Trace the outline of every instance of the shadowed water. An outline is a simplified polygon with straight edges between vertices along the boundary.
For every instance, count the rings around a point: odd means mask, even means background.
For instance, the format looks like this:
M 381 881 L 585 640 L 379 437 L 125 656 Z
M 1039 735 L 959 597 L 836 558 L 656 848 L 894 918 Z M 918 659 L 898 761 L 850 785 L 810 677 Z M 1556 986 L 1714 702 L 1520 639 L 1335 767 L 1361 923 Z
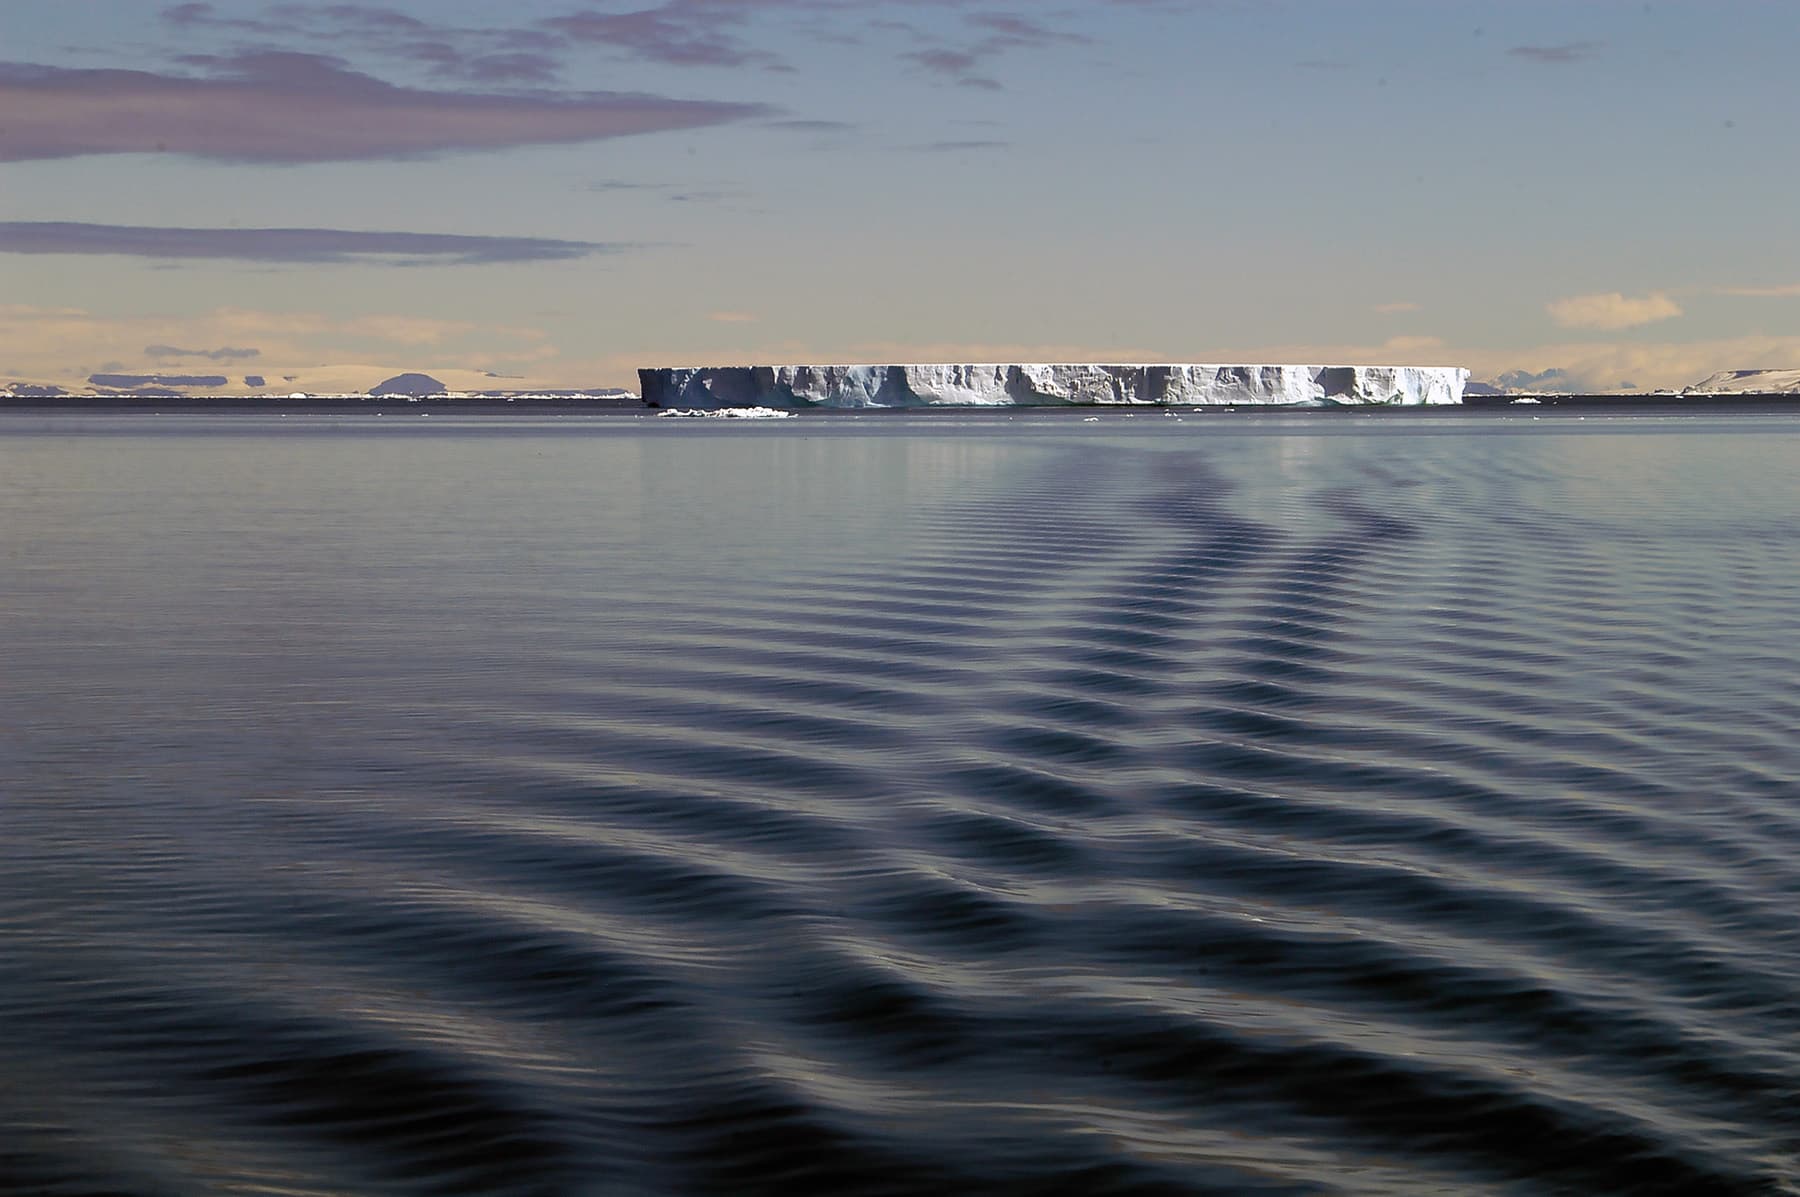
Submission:
M 0 432 L 0 1192 L 98 1194 L 1800 1194 L 1800 418 L 1228 417 L 1017 415 L 776 421 L 4 416 Z

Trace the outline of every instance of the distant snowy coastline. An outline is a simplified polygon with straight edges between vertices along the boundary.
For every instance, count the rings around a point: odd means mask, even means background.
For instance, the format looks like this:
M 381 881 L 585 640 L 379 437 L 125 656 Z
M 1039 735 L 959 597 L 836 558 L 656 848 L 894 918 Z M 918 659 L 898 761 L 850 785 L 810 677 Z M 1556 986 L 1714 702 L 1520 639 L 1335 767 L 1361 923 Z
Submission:
M 97 401 L 172 400 L 223 407 L 302 401 L 355 402 L 396 402 L 470 400 L 505 401 L 571 401 L 638 402 L 637 393 L 614 387 L 551 387 L 501 388 L 484 385 L 453 386 L 430 374 L 408 372 L 388 377 L 365 390 L 328 385 L 312 387 L 296 386 L 294 376 L 283 376 L 276 385 L 260 374 L 243 377 L 249 390 L 233 387 L 226 376 L 145 374 L 90 374 L 83 388 L 17 381 L 0 387 L 0 399 Z M 473 372 L 463 371 L 465 380 L 475 380 Z M 489 374 L 480 376 L 480 382 L 501 376 Z
M 637 393 L 621 388 L 520 390 L 446 390 L 415 393 L 392 392 L 376 394 L 360 391 L 283 391 L 257 394 L 194 392 L 162 387 L 72 390 L 50 385 L 23 384 L 0 387 L 0 400 L 27 401 L 43 406 L 133 404 L 163 401 L 197 407 L 242 409 L 277 408 L 304 402 L 377 407 L 401 404 L 444 404 L 491 405 L 503 403 L 524 403 L 603 406 L 639 405 Z
M 160 401 L 201 410 L 255 410 L 303 403 L 377 408 L 396 404 L 465 405 L 471 410 L 505 403 L 522 409 L 638 407 L 714 411 L 762 407 L 782 410 L 1005 406 L 1450 407 L 1494 408 L 1520 404 L 1612 409 L 1800 405 L 1800 369 L 1722 370 L 1681 389 L 1588 392 L 1506 385 L 1510 380 L 1470 381 L 1467 371 L 1452 367 L 990 364 L 986 365 L 905 365 L 689 367 L 639 370 L 644 395 L 622 388 L 448 386 L 434 376 L 414 373 L 391 377 L 367 390 L 268 385 L 253 394 L 216 388 L 210 375 L 191 387 L 179 376 L 96 375 L 102 381 L 135 384 L 70 386 L 15 380 L 0 383 L 0 403 L 23 407 L 128 407 Z
M 1686 394 L 1800 394 L 1800 369 L 1760 369 L 1721 371 L 1685 389 Z

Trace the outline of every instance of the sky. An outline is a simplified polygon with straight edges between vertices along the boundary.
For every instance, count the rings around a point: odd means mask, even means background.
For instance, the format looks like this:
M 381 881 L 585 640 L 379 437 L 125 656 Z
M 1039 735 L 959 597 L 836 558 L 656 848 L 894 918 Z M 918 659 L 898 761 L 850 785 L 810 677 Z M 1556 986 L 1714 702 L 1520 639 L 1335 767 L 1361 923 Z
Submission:
M 268 390 L 361 390 L 394 373 L 423 370 L 457 387 L 635 387 L 640 365 L 939 361 L 1270 362 L 1467 365 L 1476 377 L 1583 390 L 1680 387 L 1721 369 L 1800 368 L 1800 142 L 1789 0 L 1366 0 L 620 0 L 392 0 L 382 3 L 0 0 L 0 381 L 80 386 L 94 374 L 262 379 Z

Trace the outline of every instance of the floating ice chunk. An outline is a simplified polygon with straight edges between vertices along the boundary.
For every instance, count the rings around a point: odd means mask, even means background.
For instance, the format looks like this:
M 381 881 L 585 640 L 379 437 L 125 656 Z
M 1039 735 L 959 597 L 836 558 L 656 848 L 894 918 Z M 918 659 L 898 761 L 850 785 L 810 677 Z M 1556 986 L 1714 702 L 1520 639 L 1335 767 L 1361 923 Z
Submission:
M 794 417 L 792 411 L 760 406 L 707 409 L 668 409 L 657 412 L 659 417 L 690 418 L 782 419 Z

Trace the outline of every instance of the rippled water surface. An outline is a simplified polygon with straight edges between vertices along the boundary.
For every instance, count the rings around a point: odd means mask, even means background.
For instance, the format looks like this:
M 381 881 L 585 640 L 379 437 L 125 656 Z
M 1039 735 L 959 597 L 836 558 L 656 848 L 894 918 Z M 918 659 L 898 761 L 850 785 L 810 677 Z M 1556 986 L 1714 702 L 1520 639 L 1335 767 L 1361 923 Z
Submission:
M 0 417 L 0 1192 L 57 1194 L 1800 1194 L 1800 418 L 1226 417 L 1106 414 L 703 422 L 628 418 Z

